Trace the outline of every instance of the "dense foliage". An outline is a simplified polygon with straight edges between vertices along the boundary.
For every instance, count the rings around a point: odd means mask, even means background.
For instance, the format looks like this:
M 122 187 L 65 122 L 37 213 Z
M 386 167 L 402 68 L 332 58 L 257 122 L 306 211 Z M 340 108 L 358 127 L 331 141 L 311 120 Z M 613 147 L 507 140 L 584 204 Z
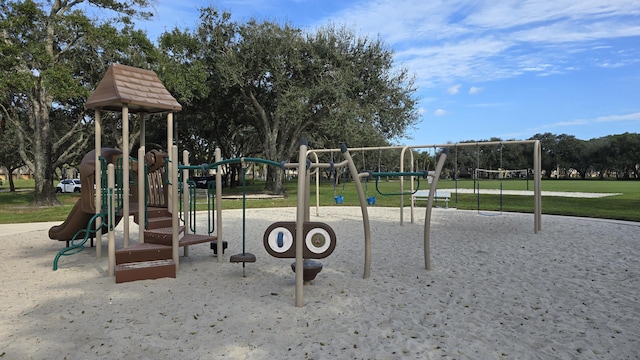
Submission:
M 572 135 L 544 133 L 535 135 L 528 140 L 537 140 L 541 141 L 542 155 L 541 161 L 544 176 L 558 178 L 608 178 L 640 180 L 640 133 L 625 133 L 587 140 L 581 140 Z M 481 143 L 476 147 L 466 147 L 454 148 L 448 158 L 445 173 L 450 176 L 472 176 L 474 169 L 478 168 L 494 170 L 501 169 L 509 169 L 513 170 L 526 169 L 532 170 L 533 164 L 533 147 L 529 145 L 511 144 L 483 146 L 482 141 L 500 142 L 505 139 L 492 138 L 485 140 L 474 140 L 464 141 L 470 143 L 477 142 Z
M 161 51 L 171 60 L 162 70 L 168 88 L 186 103 L 181 122 L 189 134 L 180 138 L 183 146 L 199 158 L 199 162 L 213 162 L 212 151 L 216 146 L 221 147 L 224 157 L 259 156 L 279 161 L 294 159 L 301 138 L 307 139 L 313 148 L 338 147 L 340 143 L 364 145 L 384 144 L 403 135 L 417 120 L 412 79 L 406 70 L 394 68 L 393 55 L 380 41 L 355 36 L 350 30 L 327 27 L 308 35 L 291 25 L 251 20 L 243 24 L 231 22 L 229 14 L 207 8 L 201 10 L 200 24 L 192 34 L 176 29 L 160 38 Z M 279 168 L 268 168 L 267 189 L 281 193 L 283 177 Z M 195 78 L 206 73 L 206 78 Z
M 162 34 L 155 45 L 143 31 L 135 30 L 133 19 L 149 17 L 147 0 L 47 1 L 16 0 L 0 3 L 0 87 L 4 89 L 0 96 L 0 164 L 11 170 L 26 163 L 35 177 L 34 205 L 57 204 L 52 182 L 63 167 L 76 165 L 93 144 L 93 112 L 85 113 L 84 104 L 110 64 L 115 62 L 154 70 L 184 108 L 177 116 L 179 146 L 191 153 L 192 163 L 212 163 L 215 148 L 220 147 L 224 157 L 259 156 L 278 161 L 292 160 L 302 137 L 308 139 L 312 148 L 336 148 L 343 142 L 352 147 L 387 145 L 403 137 L 418 120 L 413 79 L 406 69 L 398 68 L 393 61 L 393 53 L 380 40 L 357 36 L 348 29 L 330 26 L 307 33 L 289 24 L 252 20 L 242 23 L 231 21 L 231 15 L 209 7 L 202 9 L 194 30 L 176 28 Z M 547 175 L 558 172 L 563 175 L 575 170 L 581 177 L 614 175 L 620 178 L 639 178 L 640 135 L 628 133 L 584 141 L 571 135 L 535 134 L 543 146 L 543 167 Z M 477 167 L 518 169 L 531 167 L 531 148 L 524 146 L 462 148 L 449 158 L 448 174 L 468 172 Z M 120 114 L 105 113 L 103 146 L 122 147 Z M 358 159 L 360 168 L 397 170 L 397 155 L 365 153 Z M 146 144 L 166 149 L 166 125 L 161 121 L 153 121 L 147 128 Z M 266 188 L 276 193 L 284 190 L 280 169 L 270 168 Z M 135 149 L 140 120 L 132 117 L 130 133 L 130 152 Z M 433 166 L 433 157 L 424 152 L 416 158 L 423 168 Z M 95 18 L 94 9 L 102 18 Z
M 134 61 L 141 58 L 147 58 L 150 43 L 144 35 L 132 29 L 131 16 L 146 17 L 150 15 L 138 10 L 148 5 L 147 0 L 133 0 L 120 2 L 108 0 L 84 1 L 57 0 L 39 3 L 32 0 L 1 2 L 0 10 L 0 87 L 7 90 L 0 94 L 0 114 L 3 123 L 11 127 L 18 146 L 12 150 L 31 169 L 35 179 L 34 205 L 50 205 L 57 204 L 53 183 L 55 169 L 66 163 L 76 164 L 92 132 L 86 125 L 88 120 L 84 111 L 84 104 L 92 86 L 97 82 L 107 63 L 119 61 Z M 93 19 L 86 13 L 87 9 L 97 9 L 115 16 L 101 21 Z

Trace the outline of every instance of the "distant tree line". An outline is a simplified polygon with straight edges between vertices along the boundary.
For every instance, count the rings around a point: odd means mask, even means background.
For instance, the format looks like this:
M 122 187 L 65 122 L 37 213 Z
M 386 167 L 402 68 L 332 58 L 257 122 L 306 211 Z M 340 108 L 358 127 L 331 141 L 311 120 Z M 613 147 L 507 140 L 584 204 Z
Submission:
M 541 160 L 544 177 L 552 177 L 565 178 L 574 173 L 580 178 L 608 178 L 640 180 L 640 133 L 627 133 L 612 135 L 586 140 L 581 140 L 572 135 L 545 133 L 535 135 L 528 140 L 539 140 L 541 144 L 542 156 Z M 498 138 L 493 138 L 485 140 L 469 140 L 460 142 L 478 142 L 478 147 L 469 147 L 449 148 L 449 154 L 445 167 L 445 176 L 472 176 L 474 169 L 480 168 L 492 170 L 505 169 L 517 170 L 522 169 L 532 169 L 533 146 L 524 144 L 494 145 L 482 145 L 483 141 L 499 142 L 505 140 Z M 434 163 L 434 159 L 429 159 L 428 163 Z

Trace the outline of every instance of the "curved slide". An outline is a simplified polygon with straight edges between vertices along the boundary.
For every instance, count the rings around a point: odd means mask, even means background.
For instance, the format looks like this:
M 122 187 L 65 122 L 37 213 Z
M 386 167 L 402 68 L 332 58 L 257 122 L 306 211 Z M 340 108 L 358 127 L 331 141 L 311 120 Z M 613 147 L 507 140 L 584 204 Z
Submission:
M 83 157 L 80 166 L 80 178 L 84 191 L 81 192 L 81 196 L 74 206 L 64 222 L 60 225 L 54 226 L 49 229 L 49 239 L 67 242 L 67 247 L 69 246 L 69 242 L 79 231 L 87 229 L 90 221 L 95 214 L 94 197 L 94 191 L 88 191 L 85 189 L 93 189 L 95 182 L 94 178 L 95 162 L 95 150 L 92 150 Z M 115 163 L 116 159 L 121 156 L 121 151 L 113 148 L 101 148 L 101 154 L 108 162 Z M 119 223 L 120 217 L 117 216 L 115 224 Z M 107 228 L 103 226 L 103 232 L 106 232 Z M 90 230 L 95 231 L 95 224 Z
M 67 218 L 61 225 L 54 226 L 49 229 L 49 236 L 51 240 L 67 241 L 71 240 L 76 233 L 81 230 L 86 229 L 87 226 L 94 214 L 85 212 L 82 211 L 82 199 L 78 199 L 78 200 L 72 209 Z

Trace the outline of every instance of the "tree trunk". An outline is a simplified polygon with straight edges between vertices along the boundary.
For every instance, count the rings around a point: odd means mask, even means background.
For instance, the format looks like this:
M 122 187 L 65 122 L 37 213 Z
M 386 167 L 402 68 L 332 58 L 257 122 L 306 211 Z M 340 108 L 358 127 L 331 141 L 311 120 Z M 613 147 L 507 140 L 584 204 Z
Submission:
M 270 166 L 267 169 L 265 190 L 273 194 L 284 194 L 284 174 L 282 168 Z M 282 160 L 282 154 L 276 149 L 278 148 L 277 141 L 277 135 L 269 133 L 267 133 L 264 146 L 266 158 L 275 161 Z
M 15 192 L 16 190 L 14 181 L 12 176 L 9 176 L 9 191 L 11 192 Z
M 258 115 L 256 127 L 261 129 L 265 133 L 264 146 L 264 154 L 266 158 L 275 161 L 282 160 L 283 155 L 282 151 L 278 151 L 278 143 L 279 123 L 275 119 L 271 119 L 256 98 L 254 93 L 249 89 L 243 89 L 243 93 L 252 103 L 252 105 Z M 282 169 L 269 166 L 267 170 L 267 175 L 266 179 L 265 190 L 273 194 L 284 194 L 284 189 L 283 174 Z
M 17 169 L 13 168 L 11 169 L 7 169 L 8 171 L 9 190 L 10 192 L 14 192 L 16 191 L 15 184 L 13 177 L 13 172 Z
M 282 169 L 271 166 L 267 168 L 267 175 L 266 190 L 273 194 L 284 194 L 284 183 L 283 178 L 284 178 Z
M 33 154 L 33 167 L 32 169 L 35 181 L 35 188 L 32 206 L 52 206 L 60 204 L 56 197 L 53 182 L 53 175 L 52 160 L 49 156 L 52 154 L 51 125 L 49 115 L 49 107 L 52 102 L 48 97 L 40 79 L 39 80 L 36 87 L 33 91 L 32 96 L 33 112 L 30 124 L 34 133 Z

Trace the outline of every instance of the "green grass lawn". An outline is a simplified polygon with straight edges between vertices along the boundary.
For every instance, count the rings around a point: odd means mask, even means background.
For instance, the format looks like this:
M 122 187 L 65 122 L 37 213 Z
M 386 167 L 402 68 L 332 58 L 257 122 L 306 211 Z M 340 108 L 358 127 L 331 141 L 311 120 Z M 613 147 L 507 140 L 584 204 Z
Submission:
M 549 214 L 640 221 L 640 181 L 590 180 L 542 180 L 542 189 L 546 191 L 579 192 L 621 193 L 621 195 L 597 198 L 542 197 L 542 213 Z M 8 192 L 8 183 L 0 187 L 0 223 L 18 223 L 48 221 L 63 221 L 79 198 L 80 194 L 58 194 L 57 198 L 62 205 L 55 207 L 36 208 L 29 206 L 33 196 L 33 180 L 21 180 L 16 182 L 17 192 L 12 193 Z M 501 206 L 504 212 L 533 212 L 533 197 L 509 195 L 488 195 L 481 192 L 480 211 L 499 211 Z M 334 195 L 342 195 L 344 199 L 342 206 L 355 206 L 359 204 L 354 182 L 334 187 L 331 182 L 323 182 L 319 188 L 320 206 L 335 206 Z M 461 209 L 478 210 L 478 195 L 456 193 L 456 187 L 474 189 L 474 180 L 461 180 L 457 182 L 451 180 L 441 179 L 437 187 L 451 189 L 452 195 L 449 206 Z M 281 199 L 246 200 L 247 208 L 282 207 L 296 207 L 296 194 L 297 184 L 296 180 L 285 183 L 286 196 Z M 480 189 L 499 189 L 501 185 L 504 190 L 533 190 L 533 181 L 519 180 L 481 180 L 479 183 Z M 366 196 L 376 196 L 376 206 L 398 207 L 400 203 L 400 195 L 386 196 L 377 193 L 374 181 L 365 182 Z M 380 192 L 387 194 L 399 192 L 399 181 L 381 181 L 379 185 Z M 261 193 L 264 188 L 264 182 L 256 181 L 247 185 L 247 193 Z M 237 209 L 242 207 L 242 200 L 223 200 L 223 209 Z M 206 209 L 205 190 L 198 190 L 198 210 Z M 242 194 L 242 187 L 231 189 L 225 188 L 223 194 Z M 315 182 L 311 183 L 311 206 L 316 205 Z M 404 195 L 404 206 L 410 206 L 410 195 Z M 424 180 L 420 185 L 420 189 L 428 189 L 428 184 Z M 408 192 L 409 184 L 407 180 L 404 187 Z M 424 206 L 425 202 L 418 204 Z

